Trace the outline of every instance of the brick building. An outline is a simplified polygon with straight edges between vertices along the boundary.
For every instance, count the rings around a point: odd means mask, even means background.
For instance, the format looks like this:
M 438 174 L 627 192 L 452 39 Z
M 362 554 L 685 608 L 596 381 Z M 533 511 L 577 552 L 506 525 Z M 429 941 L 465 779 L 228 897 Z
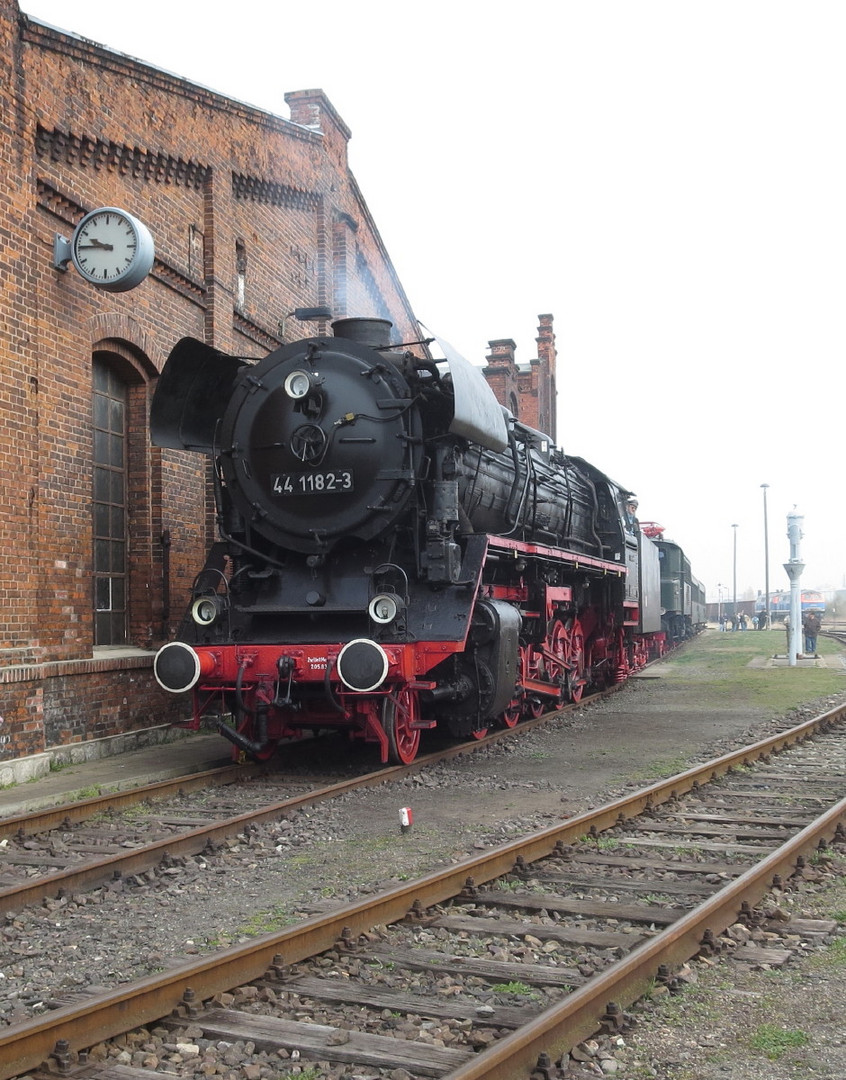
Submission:
M 24 16 L 14 0 L 0 0 L 0 260 L 2 377 L 0 384 L 0 784 L 10 779 L 3 766 L 60 747 L 128 733 L 157 737 L 185 706 L 166 699 L 152 678 L 152 649 L 168 637 L 212 537 L 214 521 L 205 468 L 191 455 L 150 446 L 148 408 L 152 383 L 177 339 L 190 334 L 228 353 L 259 358 L 286 340 L 329 331 L 328 322 L 300 323 L 289 318 L 295 308 L 325 306 L 337 317 L 367 315 L 392 320 L 397 342 L 418 336 L 413 313 L 347 162 L 348 128 L 320 90 L 287 94 L 291 120 L 261 111 Z M 151 274 L 129 293 L 106 292 L 87 283 L 73 268 L 56 268 L 55 236 L 68 238 L 85 213 L 99 206 L 123 207 L 146 224 L 155 238 L 156 256 Z
M 484 373 L 498 400 L 512 412 L 520 421 L 549 435 L 556 442 L 556 351 L 552 314 L 539 315 L 538 335 L 536 339 L 538 355 L 527 364 L 518 365 L 515 356 L 516 345 L 512 339 L 498 339 L 489 341 L 490 351 Z
M 192 581 L 214 536 L 214 517 L 209 478 L 198 456 L 150 446 L 147 417 L 153 384 L 172 346 L 188 334 L 231 354 L 258 358 L 285 341 L 330 330 L 328 321 L 296 322 L 290 316 L 297 307 L 327 307 L 335 318 L 363 315 L 390 319 L 398 342 L 418 337 L 413 312 L 346 160 L 350 131 L 321 90 L 287 94 L 290 121 L 233 100 L 71 34 L 60 32 L 22 14 L 15 0 L 0 0 L 0 313 L 0 784 L 48 768 L 51 751 L 67 759 L 161 738 L 186 705 L 165 695 L 151 676 L 154 651 L 179 620 Z M 122 207 L 146 223 L 156 242 L 151 275 L 128 293 L 103 292 L 60 263 L 55 238 L 69 238 L 85 214 L 101 205 Z M 541 316 L 537 357 L 525 370 L 514 363 L 514 342 L 492 342 L 487 373 L 501 401 L 525 422 L 554 433 L 554 339 L 551 316 Z

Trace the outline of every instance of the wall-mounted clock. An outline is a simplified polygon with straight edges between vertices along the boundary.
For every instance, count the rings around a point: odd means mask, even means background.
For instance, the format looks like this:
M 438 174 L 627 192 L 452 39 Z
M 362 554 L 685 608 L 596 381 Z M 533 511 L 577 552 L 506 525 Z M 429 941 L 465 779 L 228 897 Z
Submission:
M 151 233 L 143 223 L 126 211 L 115 207 L 100 207 L 85 215 L 75 229 L 69 245 L 60 254 L 68 256 L 81 276 L 96 287 L 108 291 L 118 292 L 127 291 L 139 285 L 147 276 L 152 268 L 155 251 Z M 58 261 L 66 263 L 67 258 Z

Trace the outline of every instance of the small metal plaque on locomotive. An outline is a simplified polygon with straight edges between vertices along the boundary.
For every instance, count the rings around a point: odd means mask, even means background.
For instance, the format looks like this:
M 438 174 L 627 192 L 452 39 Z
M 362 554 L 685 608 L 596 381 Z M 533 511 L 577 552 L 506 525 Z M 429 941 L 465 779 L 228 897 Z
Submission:
M 329 470 L 325 471 L 286 473 L 274 474 L 272 478 L 272 491 L 276 496 L 292 496 L 348 493 L 354 491 L 354 475 L 352 470 Z

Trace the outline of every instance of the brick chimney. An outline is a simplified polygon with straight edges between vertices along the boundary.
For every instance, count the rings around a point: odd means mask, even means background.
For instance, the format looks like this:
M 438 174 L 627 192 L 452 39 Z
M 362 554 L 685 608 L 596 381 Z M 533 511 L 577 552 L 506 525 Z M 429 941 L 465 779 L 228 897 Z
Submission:
M 515 342 L 511 339 L 497 339 L 489 341 L 490 351 L 486 358 L 487 364 L 483 372 L 498 401 L 509 409 L 518 420 L 549 435 L 554 442 L 556 438 L 556 350 L 552 314 L 538 315 L 537 358 L 520 367 L 515 361 Z
M 495 339 L 489 341 L 490 353 L 486 356 L 487 366 L 482 370 L 498 401 L 512 412 L 519 419 L 520 399 L 518 383 L 519 374 L 515 358 L 516 345 L 513 339 Z
M 352 132 L 332 105 L 322 89 L 312 89 L 285 93 L 285 100 L 289 107 L 291 121 L 325 136 L 327 148 L 334 161 L 343 168 L 348 168 L 347 147 Z
M 538 427 L 556 441 L 556 407 L 557 401 L 556 378 L 556 362 L 557 354 L 552 314 L 539 314 L 538 335 L 536 339 L 538 355 L 538 366 L 536 382 L 538 394 Z

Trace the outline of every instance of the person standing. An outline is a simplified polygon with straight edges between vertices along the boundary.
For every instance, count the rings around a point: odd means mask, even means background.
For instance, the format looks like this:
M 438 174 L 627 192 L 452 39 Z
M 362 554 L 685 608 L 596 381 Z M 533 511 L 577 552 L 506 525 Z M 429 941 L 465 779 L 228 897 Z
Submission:
M 628 532 L 634 535 L 637 534 L 639 522 L 637 517 L 638 501 L 635 494 L 631 493 L 626 497 L 625 504 L 625 526 Z
M 810 610 L 803 615 L 803 626 L 805 641 L 805 655 L 816 658 L 817 637 L 821 626 L 821 617 L 819 612 L 815 610 Z

